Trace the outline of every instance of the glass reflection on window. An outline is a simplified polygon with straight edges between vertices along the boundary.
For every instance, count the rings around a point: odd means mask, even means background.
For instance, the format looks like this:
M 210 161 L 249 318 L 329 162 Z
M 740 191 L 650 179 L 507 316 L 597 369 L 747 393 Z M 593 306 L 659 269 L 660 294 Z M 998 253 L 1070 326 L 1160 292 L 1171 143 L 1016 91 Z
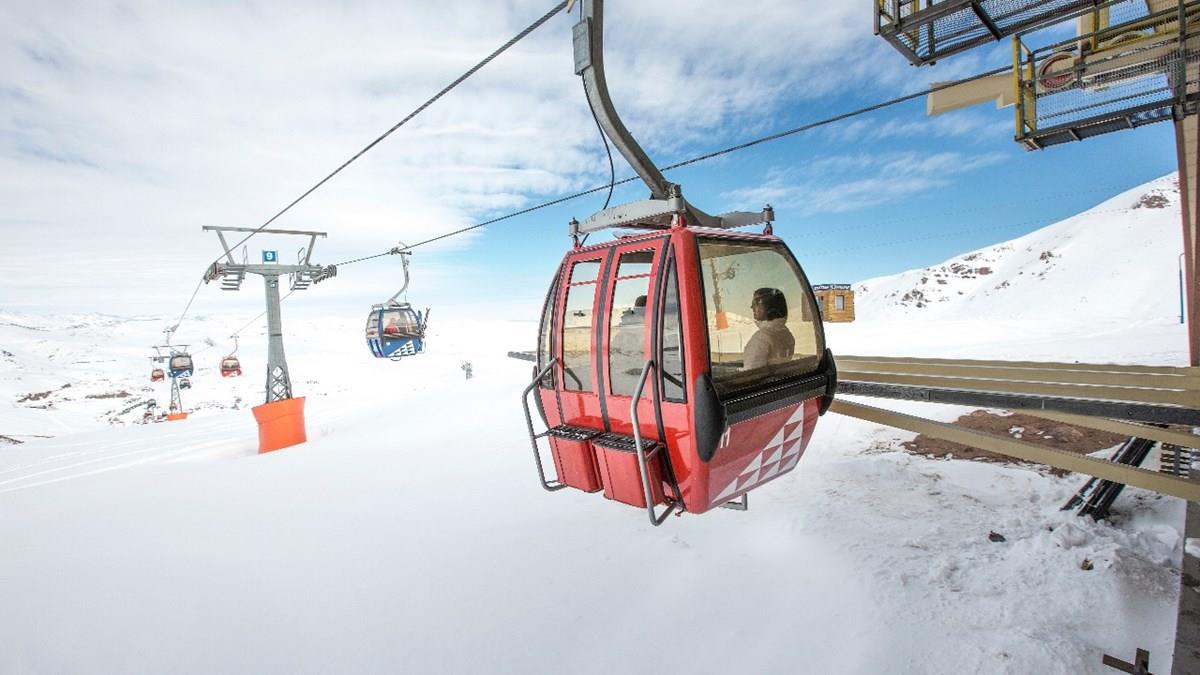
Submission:
M 646 315 L 654 250 L 628 252 L 621 254 L 618 269 L 618 278 L 614 286 L 609 327 L 609 354 L 610 392 L 615 395 L 632 396 L 647 359 L 645 347 L 646 331 Z M 643 391 L 643 396 L 649 396 L 651 392 L 648 388 Z
M 599 260 L 578 262 L 572 267 L 571 284 L 567 290 L 564 316 L 562 320 L 563 330 L 563 355 L 562 360 L 564 377 L 563 390 L 593 392 L 592 365 L 594 356 L 592 335 L 594 320 L 593 310 L 600 264 Z
M 824 351 L 814 300 L 798 266 L 782 244 L 767 242 L 726 241 L 714 239 L 700 241 L 701 268 L 708 316 L 709 346 L 714 385 L 720 394 L 756 388 L 815 370 Z

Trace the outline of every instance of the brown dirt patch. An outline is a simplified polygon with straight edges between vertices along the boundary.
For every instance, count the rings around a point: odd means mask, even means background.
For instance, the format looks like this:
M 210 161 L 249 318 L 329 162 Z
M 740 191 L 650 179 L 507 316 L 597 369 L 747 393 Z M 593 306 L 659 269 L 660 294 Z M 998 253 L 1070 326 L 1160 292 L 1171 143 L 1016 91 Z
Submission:
M 956 426 L 1001 436 L 1006 436 L 1036 445 L 1083 454 L 1087 454 L 1115 446 L 1128 439 L 1120 435 L 1067 424 L 1020 413 L 1002 416 L 985 410 L 976 410 L 959 418 L 954 422 Z M 914 440 L 901 444 L 907 451 L 918 454 L 941 456 L 1001 463 L 1025 463 L 1014 458 L 918 434 Z M 1069 472 L 1051 469 L 1057 475 L 1064 475 Z

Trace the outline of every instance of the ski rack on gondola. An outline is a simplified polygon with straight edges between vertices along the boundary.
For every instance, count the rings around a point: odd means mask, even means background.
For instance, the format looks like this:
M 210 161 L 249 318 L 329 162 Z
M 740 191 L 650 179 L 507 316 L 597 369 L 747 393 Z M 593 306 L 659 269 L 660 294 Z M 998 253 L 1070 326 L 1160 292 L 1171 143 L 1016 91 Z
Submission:
M 1072 424 L 1190 448 L 1200 445 L 1200 437 L 1187 432 L 1144 425 L 1148 423 L 1200 426 L 1200 368 L 1016 361 L 991 361 L 865 356 L 842 356 L 837 359 L 839 375 L 838 394 L 999 408 L 1014 410 Z M 1051 448 L 839 399 L 830 407 L 833 412 L 1013 457 L 1193 501 L 1200 501 L 1200 483 L 1187 478 Z

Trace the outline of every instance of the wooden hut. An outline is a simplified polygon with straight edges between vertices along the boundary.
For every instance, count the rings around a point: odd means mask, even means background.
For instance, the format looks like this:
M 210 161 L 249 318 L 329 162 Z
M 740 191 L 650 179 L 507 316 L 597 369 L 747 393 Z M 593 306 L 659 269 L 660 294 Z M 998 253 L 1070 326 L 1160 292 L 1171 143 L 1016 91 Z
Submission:
M 850 322 L 855 320 L 854 293 L 850 284 L 822 284 L 813 286 L 819 310 L 825 322 Z

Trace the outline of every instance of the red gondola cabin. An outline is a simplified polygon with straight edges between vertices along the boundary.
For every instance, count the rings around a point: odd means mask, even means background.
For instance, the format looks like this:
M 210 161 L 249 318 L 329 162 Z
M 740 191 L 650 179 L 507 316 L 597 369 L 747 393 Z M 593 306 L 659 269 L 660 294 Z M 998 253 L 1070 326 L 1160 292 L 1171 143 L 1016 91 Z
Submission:
M 667 229 L 574 249 L 566 255 L 545 302 L 539 335 L 537 405 L 547 429 L 559 483 L 635 506 L 646 507 L 646 493 L 652 502 L 697 514 L 732 503 L 747 492 L 794 469 L 811 437 L 818 417 L 832 399 L 836 377 L 812 291 L 804 273 L 782 240 L 770 235 L 686 227 L 681 216 Z M 641 440 L 634 437 L 632 400 L 642 384 L 637 411 Z M 638 439 L 643 445 L 648 486 L 643 484 L 637 454 Z
M 534 380 L 525 391 L 526 420 L 542 486 L 549 491 L 571 487 L 645 509 L 656 526 L 675 510 L 702 513 L 721 505 L 745 509 L 747 492 L 794 469 L 811 438 L 818 416 L 827 409 L 836 388 L 836 373 L 809 282 L 784 242 L 770 234 L 773 210 L 708 215 L 685 200 L 680 187 L 665 178 L 621 122 L 609 97 L 603 70 L 603 1 L 581 0 L 579 22 L 573 27 L 574 63 L 598 126 L 648 186 L 651 199 L 603 209 L 581 223 L 571 221 L 576 246 L 564 259 L 544 305 Z M 588 247 L 580 246 L 580 236 L 611 228 L 633 228 L 651 231 Z M 538 437 L 548 435 L 558 480 L 548 481 L 538 448 Z M 537 406 L 548 431 L 535 435 L 527 398 L 535 388 Z M 735 228 L 765 223 L 765 234 L 739 233 Z

